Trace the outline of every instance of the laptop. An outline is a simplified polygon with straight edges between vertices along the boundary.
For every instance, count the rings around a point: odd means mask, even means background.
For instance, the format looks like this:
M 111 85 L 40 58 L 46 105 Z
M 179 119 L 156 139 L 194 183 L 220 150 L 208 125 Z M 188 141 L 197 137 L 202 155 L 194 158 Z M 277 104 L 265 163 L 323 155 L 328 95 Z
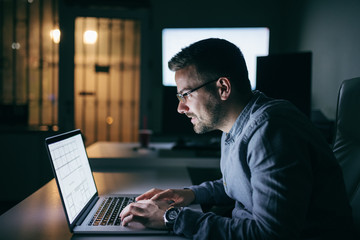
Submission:
M 157 230 L 149 229 L 138 223 L 131 223 L 126 227 L 122 226 L 119 216 L 122 209 L 128 204 L 134 201 L 136 196 L 132 195 L 114 195 L 99 196 L 87 155 L 81 132 L 81 131 L 78 129 L 44 139 L 46 147 L 64 208 L 67 221 L 71 232 L 79 234 L 90 234 L 94 233 L 105 234 L 168 234 L 167 230 Z

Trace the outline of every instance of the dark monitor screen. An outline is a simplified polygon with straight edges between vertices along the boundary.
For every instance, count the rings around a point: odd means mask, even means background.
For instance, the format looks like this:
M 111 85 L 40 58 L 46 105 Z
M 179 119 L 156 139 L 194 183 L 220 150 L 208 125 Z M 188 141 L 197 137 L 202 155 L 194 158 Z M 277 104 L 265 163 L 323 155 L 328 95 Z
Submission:
M 290 101 L 308 116 L 310 116 L 311 108 L 311 76 L 312 56 L 312 52 L 300 52 L 302 53 L 284 54 L 276 54 L 267 56 L 259 57 L 257 59 L 256 89 L 264 92 L 267 96 L 279 99 L 285 99 Z

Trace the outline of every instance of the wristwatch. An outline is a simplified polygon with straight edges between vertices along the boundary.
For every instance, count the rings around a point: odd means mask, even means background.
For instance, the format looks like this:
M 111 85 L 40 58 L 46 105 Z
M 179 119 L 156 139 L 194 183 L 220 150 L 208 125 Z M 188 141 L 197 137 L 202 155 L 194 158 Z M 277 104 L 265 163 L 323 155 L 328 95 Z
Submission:
M 171 207 L 167 209 L 164 215 L 164 219 L 165 225 L 169 230 L 172 230 L 174 225 L 175 221 L 179 214 L 182 209 L 183 208 L 178 208 L 171 206 Z

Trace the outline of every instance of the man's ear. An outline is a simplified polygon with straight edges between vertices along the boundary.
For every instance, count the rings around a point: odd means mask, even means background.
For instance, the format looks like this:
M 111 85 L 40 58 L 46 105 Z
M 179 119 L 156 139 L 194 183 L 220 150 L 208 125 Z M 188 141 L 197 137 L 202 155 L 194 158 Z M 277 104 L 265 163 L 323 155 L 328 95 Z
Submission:
M 222 100 L 227 100 L 229 98 L 231 91 L 231 84 L 229 79 L 225 77 L 221 77 L 217 82 L 218 92 L 221 99 Z

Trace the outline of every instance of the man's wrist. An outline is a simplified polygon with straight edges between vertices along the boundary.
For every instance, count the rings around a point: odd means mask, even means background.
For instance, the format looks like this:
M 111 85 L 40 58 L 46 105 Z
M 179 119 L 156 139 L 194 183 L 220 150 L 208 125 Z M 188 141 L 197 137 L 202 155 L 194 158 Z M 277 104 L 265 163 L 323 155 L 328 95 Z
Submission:
M 178 208 L 171 206 L 165 211 L 164 216 L 163 215 L 165 225 L 168 230 L 173 230 L 174 225 L 176 220 L 182 209 L 183 208 Z

